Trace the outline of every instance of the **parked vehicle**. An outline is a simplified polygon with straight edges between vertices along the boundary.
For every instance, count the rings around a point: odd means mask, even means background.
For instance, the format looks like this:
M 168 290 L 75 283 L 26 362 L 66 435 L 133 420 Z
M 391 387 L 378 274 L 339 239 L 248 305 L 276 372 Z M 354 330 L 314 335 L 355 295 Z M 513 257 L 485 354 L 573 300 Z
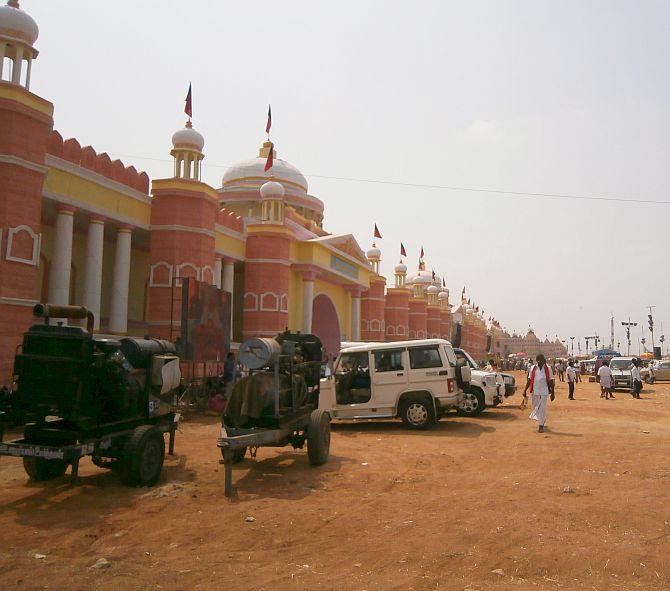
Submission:
M 457 358 L 467 363 L 471 369 L 471 378 L 469 387 L 466 390 L 466 394 L 476 397 L 477 408 L 468 408 L 469 412 L 461 410 L 461 414 L 472 416 L 480 414 L 486 406 L 493 407 L 497 406 L 504 401 L 505 393 L 505 384 L 502 374 L 483 370 L 479 364 L 472 358 L 468 352 L 460 348 L 453 349 Z
M 401 418 L 406 427 L 413 429 L 424 429 L 433 424 L 450 409 L 458 409 L 465 404 L 464 392 L 471 378 L 470 367 L 464 361 L 459 362 L 450 343 L 442 339 L 426 339 L 391 343 L 368 343 L 341 350 L 334 366 L 334 375 L 322 379 L 320 384 L 319 409 L 327 410 L 332 420 L 383 418 Z
M 501 373 L 504 382 L 505 392 L 504 394 L 505 398 L 509 397 L 515 394 L 516 390 L 517 390 L 515 377 L 513 375 L 505 373 Z
M 631 370 L 633 366 L 633 357 L 617 357 L 610 360 L 610 368 L 612 372 L 613 382 L 614 389 L 619 389 L 632 390 L 632 375 Z
M 641 374 L 643 379 L 647 384 L 652 384 L 656 381 L 665 381 L 670 380 L 670 360 L 657 360 L 649 363 L 649 367 L 642 369 Z

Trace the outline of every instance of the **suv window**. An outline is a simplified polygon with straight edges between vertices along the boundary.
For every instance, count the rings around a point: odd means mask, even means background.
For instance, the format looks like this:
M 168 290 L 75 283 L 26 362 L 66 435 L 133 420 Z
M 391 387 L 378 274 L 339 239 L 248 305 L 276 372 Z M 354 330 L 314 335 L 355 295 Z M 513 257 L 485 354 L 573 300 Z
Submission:
M 368 353 L 364 350 L 363 352 L 345 353 L 341 355 L 336 373 L 340 374 L 355 371 L 365 372 L 369 371 L 369 366 Z
M 456 366 L 457 360 L 454 351 L 450 347 L 444 346 L 444 350 L 447 358 L 449 362 L 452 366 Z
M 409 349 L 410 363 L 411 369 L 420 369 L 442 367 L 442 363 L 437 344 L 429 347 L 418 347 Z
M 399 371 L 403 371 L 404 369 L 402 357 L 402 349 L 397 349 L 395 350 L 382 350 L 374 351 L 375 372 L 379 373 L 384 372 Z

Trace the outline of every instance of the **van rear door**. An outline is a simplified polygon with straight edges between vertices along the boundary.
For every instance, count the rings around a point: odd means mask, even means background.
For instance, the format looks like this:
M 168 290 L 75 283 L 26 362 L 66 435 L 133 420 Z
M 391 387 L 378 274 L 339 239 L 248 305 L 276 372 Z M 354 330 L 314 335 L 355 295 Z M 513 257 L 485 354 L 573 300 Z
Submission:
M 440 352 L 438 344 L 426 344 L 412 347 L 408 347 L 409 367 L 409 380 L 413 390 L 424 388 L 429 391 L 437 398 L 444 398 L 453 395 L 453 380 L 449 380 L 449 373 L 448 362 Z

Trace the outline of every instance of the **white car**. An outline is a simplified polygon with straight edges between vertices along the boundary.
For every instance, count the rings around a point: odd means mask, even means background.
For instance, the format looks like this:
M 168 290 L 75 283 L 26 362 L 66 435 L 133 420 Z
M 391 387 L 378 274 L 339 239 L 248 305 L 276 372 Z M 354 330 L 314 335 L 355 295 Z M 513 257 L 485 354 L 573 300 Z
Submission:
M 448 410 L 457 409 L 464 402 L 464 390 L 470 380 L 470 368 L 463 362 L 459 362 L 450 343 L 442 339 L 425 339 L 388 343 L 367 343 L 341 350 L 334 366 L 333 375 L 320 380 L 319 409 L 327 410 L 332 420 L 349 419 L 395 418 L 400 417 L 409 429 L 423 429 L 434 423 Z
M 462 359 L 468 364 L 471 369 L 471 377 L 469 385 L 465 393 L 474 399 L 465 412 L 461 411 L 461 414 L 468 416 L 475 416 L 481 413 L 485 407 L 493 407 L 497 406 L 503 402 L 505 397 L 505 384 L 503 375 L 499 373 L 482 370 L 478 363 L 464 349 L 456 348 L 454 351 L 458 359 Z

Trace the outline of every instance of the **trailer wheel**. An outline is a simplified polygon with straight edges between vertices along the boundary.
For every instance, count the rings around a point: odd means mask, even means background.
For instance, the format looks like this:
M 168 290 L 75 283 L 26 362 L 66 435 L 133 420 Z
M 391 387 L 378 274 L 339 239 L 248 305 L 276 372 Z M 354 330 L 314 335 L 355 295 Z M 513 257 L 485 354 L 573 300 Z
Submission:
M 464 391 L 463 400 L 457 408 L 457 413 L 462 416 L 477 416 L 482 413 L 485 407 L 485 398 L 483 392 L 476 388 L 469 388 Z
M 308 457 L 311 465 L 317 466 L 325 464 L 328 458 L 329 454 L 331 434 L 330 415 L 324 409 L 318 409 L 311 412 L 307 432 L 307 445 Z
M 53 479 L 63 475 L 67 469 L 68 463 L 63 460 L 39 458 L 40 457 L 24 457 L 23 460 L 24 469 L 31 479 L 37 481 L 45 481 Z
M 162 432 L 151 425 L 143 425 L 136 428 L 126 441 L 120 462 L 120 473 L 122 482 L 129 486 L 153 486 L 157 481 L 162 470 L 165 453 L 165 440 Z

